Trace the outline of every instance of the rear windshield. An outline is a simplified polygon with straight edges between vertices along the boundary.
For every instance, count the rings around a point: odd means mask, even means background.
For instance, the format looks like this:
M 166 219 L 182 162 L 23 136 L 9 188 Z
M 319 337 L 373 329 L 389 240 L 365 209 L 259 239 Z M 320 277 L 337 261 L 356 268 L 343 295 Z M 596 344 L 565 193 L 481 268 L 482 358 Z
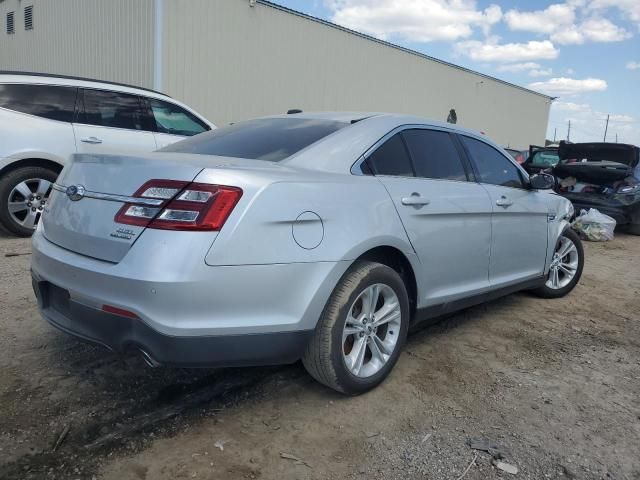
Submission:
M 279 162 L 332 133 L 349 124 L 341 122 L 311 119 L 289 118 L 272 118 L 251 120 L 216 129 L 170 145 L 160 150 L 166 152 L 177 152 L 223 156 Z
M 559 162 L 559 157 L 557 151 L 535 151 L 529 162 L 531 166 L 538 167 L 548 168 L 556 166 Z

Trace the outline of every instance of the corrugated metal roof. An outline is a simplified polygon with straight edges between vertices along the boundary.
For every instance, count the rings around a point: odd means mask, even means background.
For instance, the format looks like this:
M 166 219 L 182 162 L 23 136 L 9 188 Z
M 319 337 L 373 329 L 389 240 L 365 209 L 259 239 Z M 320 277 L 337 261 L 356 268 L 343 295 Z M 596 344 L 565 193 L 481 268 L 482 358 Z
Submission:
M 555 100 L 556 97 L 552 97 L 516 84 L 485 74 L 442 60 L 408 48 L 400 46 L 348 28 L 344 27 L 323 19 L 277 4 L 267 0 L 257 0 L 257 3 L 272 8 L 316 22 L 377 43 L 432 61 L 478 76 L 489 79 L 508 86 L 533 94 L 543 97 L 550 100 Z

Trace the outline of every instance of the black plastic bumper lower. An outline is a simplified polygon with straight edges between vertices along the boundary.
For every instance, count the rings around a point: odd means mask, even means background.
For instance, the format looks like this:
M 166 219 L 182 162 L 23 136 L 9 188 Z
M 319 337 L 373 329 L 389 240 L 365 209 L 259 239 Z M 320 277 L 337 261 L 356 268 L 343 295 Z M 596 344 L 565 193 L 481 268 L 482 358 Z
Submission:
M 125 317 L 101 311 L 75 302 L 69 298 L 68 292 L 48 282 L 39 282 L 34 279 L 33 285 L 43 317 L 51 324 L 60 330 L 85 340 L 103 345 L 113 351 L 120 353 L 129 350 L 142 350 L 157 364 L 186 367 L 210 367 L 271 365 L 293 363 L 301 357 L 313 331 L 303 331 L 214 336 L 172 336 L 161 333 L 152 328 L 139 319 Z

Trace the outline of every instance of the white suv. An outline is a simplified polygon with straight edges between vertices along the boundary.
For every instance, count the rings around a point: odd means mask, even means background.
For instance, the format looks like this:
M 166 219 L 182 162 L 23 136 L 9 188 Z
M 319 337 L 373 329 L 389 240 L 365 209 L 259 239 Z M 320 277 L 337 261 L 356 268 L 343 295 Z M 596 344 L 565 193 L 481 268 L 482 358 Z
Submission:
M 0 72 L 0 223 L 8 230 L 18 235 L 27 236 L 33 232 L 46 203 L 52 184 L 71 155 L 75 153 L 108 153 L 116 151 L 137 152 L 150 152 L 186 137 L 210 130 L 215 126 L 188 107 L 163 94 L 143 88 L 79 78 L 10 72 Z

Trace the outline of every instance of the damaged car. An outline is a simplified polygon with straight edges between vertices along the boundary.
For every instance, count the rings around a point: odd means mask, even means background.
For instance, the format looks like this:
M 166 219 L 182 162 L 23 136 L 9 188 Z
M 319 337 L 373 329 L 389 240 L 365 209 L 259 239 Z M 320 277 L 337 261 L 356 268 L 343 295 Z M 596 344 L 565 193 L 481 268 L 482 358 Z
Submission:
M 531 147 L 529 157 L 523 166 L 531 175 L 543 172 L 552 173 L 556 178 L 555 191 L 571 201 L 576 211 L 593 208 L 615 219 L 618 225 L 622 226 L 630 233 L 640 236 L 640 148 L 635 145 L 611 143 L 575 143 L 561 142 L 558 147 Z

